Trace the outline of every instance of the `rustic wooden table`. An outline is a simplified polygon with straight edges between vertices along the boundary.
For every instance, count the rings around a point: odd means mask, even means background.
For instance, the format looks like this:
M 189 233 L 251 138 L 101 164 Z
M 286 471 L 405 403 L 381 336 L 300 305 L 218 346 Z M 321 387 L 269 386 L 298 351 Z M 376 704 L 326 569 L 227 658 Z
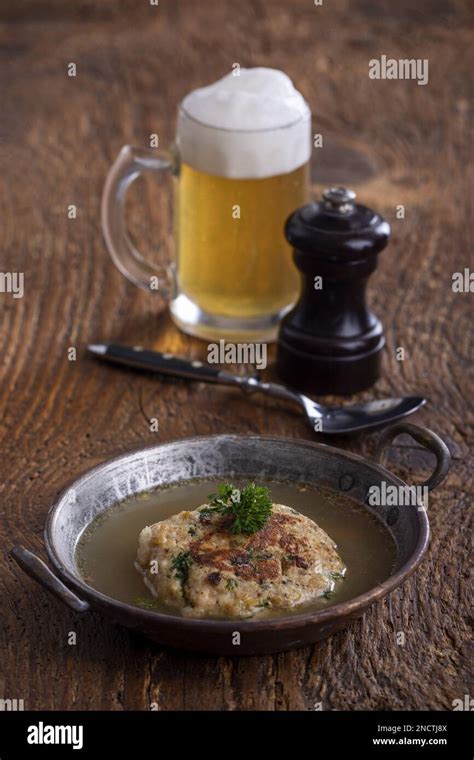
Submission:
M 22 698 L 29 709 L 268 709 L 371 709 L 452 709 L 452 700 L 468 693 L 468 522 L 472 481 L 469 476 L 468 437 L 471 427 L 473 336 L 468 316 L 473 294 L 452 291 L 452 274 L 469 266 L 468 202 L 472 189 L 468 136 L 472 30 L 467 1 L 329 2 L 317 7 L 308 0 L 264 2 L 166 2 L 133 10 L 133 3 L 81 2 L 79 16 L 70 3 L 5 3 L 1 27 L 2 105 L 0 157 L 2 163 L 0 250 L 2 272 L 25 272 L 24 298 L 0 292 L 1 524 L 1 641 L 0 698 Z M 93 614 L 77 617 L 29 581 L 9 557 L 10 547 L 20 542 L 44 556 L 42 531 L 47 509 L 60 489 L 75 476 L 107 457 L 142 444 L 213 432 L 262 433 L 313 439 L 303 419 L 271 401 L 250 402 L 231 390 L 155 379 L 110 368 L 84 356 L 84 343 L 105 339 L 143 344 L 194 357 L 203 356 L 206 346 L 179 333 L 153 298 L 138 291 L 121 276 L 108 258 L 100 231 L 99 200 L 106 171 L 124 142 L 147 146 L 151 133 L 159 133 L 162 145 L 173 137 L 176 104 L 187 91 L 226 73 L 233 64 L 274 66 L 288 72 L 313 106 L 315 130 L 323 135 L 323 147 L 314 153 L 314 191 L 340 181 L 356 189 L 361 201 L 380 210 L 393 224 L 393 239 L 371 284 L 370 299 L 388 331 L 383 375 L 374 392 L 379 395 L 423 393 L 430 403 L 415 419 L 443 435 L 454 457 L 450 475 L 430 500 L 432 539 L 427 559 L 413 578 L 349 629 L 318 645 L 272 657 L 216 659 L 163 650 Z M 129 215 L 132 232 L 148 253 L 169 248 L 170 201 L 165 188 L 143 180 L 135 187 Z M 381 56 L 429 59 L 429 83 L 369 80 L 368 60 Z M 391 468 L 412 483 L 426 476 L 433 462 L 413 441 L 400 440 L 391 455 Z M 335 445 L 370 456 L 377 434 L 331 440 Z M 150 431 L 150 417 L 159 417 L 159 434 Z M 67 77 L 67 64 L 76 63 L 77 77 Z M 396 361 L 396 347 L 405 348 L 405 361 Z M 77 219 L 67 218 L 70 204 L 77 206 Z M 77 645 L 68 645 L 68 632 L 77 632 Z M 405 219 L 396 218 L 398 205 L 405 206 Z M 405 645 L 397 645 L 397 632 L 405 632 Z

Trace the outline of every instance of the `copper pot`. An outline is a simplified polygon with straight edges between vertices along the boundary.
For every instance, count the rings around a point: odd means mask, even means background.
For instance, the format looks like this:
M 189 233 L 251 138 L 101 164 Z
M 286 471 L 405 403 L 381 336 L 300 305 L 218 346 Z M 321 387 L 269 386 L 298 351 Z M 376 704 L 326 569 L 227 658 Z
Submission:
M 85 614 L 91 607 L 114 621 L 142 632 L 159 644 L 218 655 L 248 655 L 278 652 L 318 641 L 345 627 L 407 579 L 419 564 L 427 548 L 429 537 L 429 525 L 426 511 L 415 506 L 394 507 L 388 506 L 372 507 L 367 502 L 368 488 L 383 483 L 401 486 L 408 485 L 384 467 L 390 443 L 400 434 L 407 433 L 436 455 L 435 471 L 424 484 L 431 489 L 440 483 L 449 469 L 450 455 L 444 442 L 433 431 L 401 421 L 381 433 L 374 463 L 360 456 L 319 443 L 261 436 L 218 435 L 197 437 L 139 449 L 110 460 L 86 472 L 63 491 L 48 513 L 45 529 L 45 543 L 52 570 L 39 558 L 23 547 L 15 547 L 11 554 L 26 572 L 75 611 Z M 141 609 L 106 596 L 90 586 L 81 578 L 76 562 L 75 551 L 79 537 L 92 520 L 116 502 L 141 492 L 195 478 L 217 478 L 286 480 L 324 486 L 347 493 L 386 525 L 396 543 L 396 558 L 392 574 L 385 581 L 361 595 L 323 610 L 309 611 L 292 616 L 254 620 L 230 620 L 190 619 Z M 240 632 L 240 646 L 234 645 L 236 631 Z

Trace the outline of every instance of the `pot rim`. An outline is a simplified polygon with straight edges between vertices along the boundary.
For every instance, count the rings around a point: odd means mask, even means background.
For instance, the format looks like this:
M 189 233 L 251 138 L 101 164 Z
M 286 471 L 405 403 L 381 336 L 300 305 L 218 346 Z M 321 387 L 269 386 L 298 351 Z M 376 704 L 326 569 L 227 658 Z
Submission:
M 161 443 L 138 447 L 107 459 L 82 473 L 62 489 L 48 511 L 44 531 L 46 551 L 51 562 L 61 579 L 95 606 L 104 607 L 134 616 L 136 621 L 164 627 L 180 625 L 184 631 L 195 632 L 208 630 L 213 632 L 232 633 L 237 627 L 240 632 L 267 631 L 306 627 L 325 622 L 333 622 L 365 609 L 392 591 L 411 576 L 420 563 L 428 547 L 430 533 L 428 516 L 425 509 L 416 511 L 420 529 L 420 536 L 414 551 L 410 557 L 397 572 L 368 591 L 351 599 L 332 606 L 326 610 L 307 611 L 300 614 L 255 620 L 192 618 L 146 610 L 114 599 L 93 588 L 80 577 L 63 566 L 56 552 L 54 535 L 55 523 L 63 497 L 73 486 L 77 491 L 84 481 L 111 463 L 116 463 L 132 455 L 177 444 L 219 439 L 223 441 L 248 440 L 294 444 L 316 450 L 323 450 L 333 456 L 339 456 L 358 464 L 368 466 L 380 475 L 388 476 L 394 484 L 405 487 L 409 485 L 385 467 L 362 456 L 327 444 L 280 436 L 229 434 L 211 434 L 174 439 Z

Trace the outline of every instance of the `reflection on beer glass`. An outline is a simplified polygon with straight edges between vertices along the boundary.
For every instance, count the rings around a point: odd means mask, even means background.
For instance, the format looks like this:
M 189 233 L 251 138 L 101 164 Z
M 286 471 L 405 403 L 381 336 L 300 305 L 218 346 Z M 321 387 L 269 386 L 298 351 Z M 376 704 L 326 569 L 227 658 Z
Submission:
M 158 276 L 160 294 L 169 298 L 172 318 L 184 332 L 207 339 L 226 338 L 260 340 L 275 340 L 279 319 L 298 298 L 299 280 L 283 230 L 285 220 L 293 210 L 307 200 L 309 159 L 311 150 L 311 118 L 308 106 L 286 75 L 276 69 L 240 69 L 238 77 L 231 74 L 212 85 L 192 91 L 179 106 L 176 145 L 170 154 L 124 148 L 109 174 L 104 191 L 102 217 L 105 238 L 112 257 L 121 271 L 140 287 L 153 291 Z M 125 189 L 141 171 L 164 169 L 173 171 L 175 187 L 174 229 L 175 233 L 175 264 L 164 270 L 145 262 L 126 236 L 122 215 Z

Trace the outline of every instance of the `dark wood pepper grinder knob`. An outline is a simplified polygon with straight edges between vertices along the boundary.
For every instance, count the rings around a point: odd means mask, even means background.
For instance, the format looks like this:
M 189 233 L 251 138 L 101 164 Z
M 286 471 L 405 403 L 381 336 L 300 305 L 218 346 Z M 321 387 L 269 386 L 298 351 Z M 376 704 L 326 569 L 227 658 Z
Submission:
M 282 320 L 279 333 L 277 355 L 277 372 L 286 383 L 304 392 L 318 394 L 351 394 L 371 386 L 379 377 L 381 354 L 385 342 L 382 324 L 367 307 L 365 294 L 367 281 L 377 264 L 377 255 L 387 244 L 390 234 L 390 225 L 380 215 L 365 206 L 355 203 L 355 193 L 345 188 L 340 187 L 326 190 L 321 201 L 311 203 L 295 211 L 286 222 L 285 235 L 294 249 L 294 262 L 302 274 L 302 291 L 298 303 Z

